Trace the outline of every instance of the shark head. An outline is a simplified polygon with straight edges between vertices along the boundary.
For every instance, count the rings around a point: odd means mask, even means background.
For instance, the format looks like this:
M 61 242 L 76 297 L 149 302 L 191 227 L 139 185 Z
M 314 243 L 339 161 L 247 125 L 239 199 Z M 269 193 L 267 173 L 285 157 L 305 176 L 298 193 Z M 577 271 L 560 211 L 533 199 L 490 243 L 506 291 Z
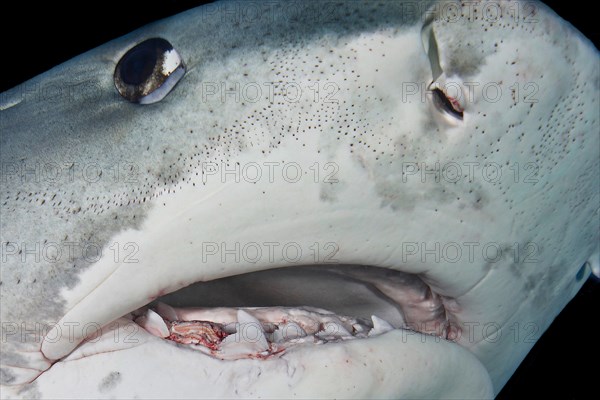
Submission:
M 3 94 L 0 103 L 1 218 L 2 390 L 7 397 L 362 397 L 492 397 L 500 390 L 538 338 L 599 264 L 599 53 L 587 39 L 541 3 L 513 1 L 437 2 L 367 1 L 317 7 L 316 3 L 215 3 L 160 21 L 77 57 Z

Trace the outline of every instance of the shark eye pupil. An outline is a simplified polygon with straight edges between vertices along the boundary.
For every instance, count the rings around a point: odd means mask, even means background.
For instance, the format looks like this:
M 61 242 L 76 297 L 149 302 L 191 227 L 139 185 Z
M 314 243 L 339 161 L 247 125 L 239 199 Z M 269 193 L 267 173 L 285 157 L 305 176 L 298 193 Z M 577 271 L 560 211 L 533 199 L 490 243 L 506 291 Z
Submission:
M 160 101 L 170 92 L 185 73 L 185 66 L 179 54 L 167 40 L 160 38 L 151 38 L 138 44 L 125 53 L 117 64 L 114 74 L 114 80 L 117 90 L 122 97 L 131 102 L 143 104 L 150 104 Z
M 121 60 L 121 77 L 124 83 L 131 85 L 139 85 L 149 78 L 153 71 L 157 60 L 156 51 L 148 46 L 148 40 L 129 51 Z

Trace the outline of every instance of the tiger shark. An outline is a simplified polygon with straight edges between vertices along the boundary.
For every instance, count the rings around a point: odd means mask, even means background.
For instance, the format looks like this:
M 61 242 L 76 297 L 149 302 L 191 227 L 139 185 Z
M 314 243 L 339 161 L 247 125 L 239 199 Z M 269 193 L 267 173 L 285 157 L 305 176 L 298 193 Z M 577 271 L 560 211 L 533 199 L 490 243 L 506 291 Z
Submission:
M 152 24 L 88 52 L 0 95 L 1 327 L 1 398 L 494 398 L 541 335 L 599 265 L 600 139 L 598 115 L 600 80 L 598 51 L 584 36 L 540 2 L 480 1 L 216 2 Z

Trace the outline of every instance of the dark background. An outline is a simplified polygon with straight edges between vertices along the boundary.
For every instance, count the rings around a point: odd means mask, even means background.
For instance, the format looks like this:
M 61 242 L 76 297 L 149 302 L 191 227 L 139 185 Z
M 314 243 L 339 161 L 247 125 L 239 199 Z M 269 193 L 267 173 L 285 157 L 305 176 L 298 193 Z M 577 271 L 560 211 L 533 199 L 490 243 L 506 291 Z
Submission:
M 123 0 L 119 2 L 79 2 L 74 5 L 49 2 L 38 4 L 23 1 L 11 2 L 11 9 L 2 11 L 0 30 L 2 41 L 0 48 L 0 63 L 2 70 L 0 81 L 0 93 L 73 57 L 153 21 L 172 15 L 207 2 L 186 0 L 164 0 L 160 2 L 140 2 Z M 498 399 L 508 399 L 534 396 L 570 399 L 585 399 L 590 397 L 598 379 L 596 364 L 600 354 L 597 342 L 598 334 L 593 327 L 600 303 L 600 282 L 591 278 L 578 295 L 563 311 L 534 347 L 500 394 Z M 600 38 L 600 25 L 592 8 L 579 2 L 562 1 L 544 1 L 560 15 L 575 26 L 598 46 Z

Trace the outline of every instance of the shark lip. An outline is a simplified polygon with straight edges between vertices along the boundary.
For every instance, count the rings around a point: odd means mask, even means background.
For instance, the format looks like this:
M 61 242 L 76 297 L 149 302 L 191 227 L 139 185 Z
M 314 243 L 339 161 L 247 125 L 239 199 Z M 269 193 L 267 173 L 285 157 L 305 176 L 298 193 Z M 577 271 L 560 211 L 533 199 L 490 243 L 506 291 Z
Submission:
M 126 319 L 133 321 L 154 336 L 198 350 L 219 359 L 262 358 L 280 355 L 293 345 L 318 344 L 373 337 L 398 329 L 435 336 L 452 341 L 457 335 L 458 325 L 453 324 L 444 304 L 448 299 L 437 294 L 417 275 L 384 268 L 353 265 L 321 265 L 278 268 L 237 275 L 205 282 L 198 282 L 162 296 L 125 315 Z M 84 342 L 96 339 L 101 330 L 87 337 Z M 53 350 L 54 342 L 49 342 L 50 354 Z M 118 350 L 120 346 L 117 342 L 114 349 Z

